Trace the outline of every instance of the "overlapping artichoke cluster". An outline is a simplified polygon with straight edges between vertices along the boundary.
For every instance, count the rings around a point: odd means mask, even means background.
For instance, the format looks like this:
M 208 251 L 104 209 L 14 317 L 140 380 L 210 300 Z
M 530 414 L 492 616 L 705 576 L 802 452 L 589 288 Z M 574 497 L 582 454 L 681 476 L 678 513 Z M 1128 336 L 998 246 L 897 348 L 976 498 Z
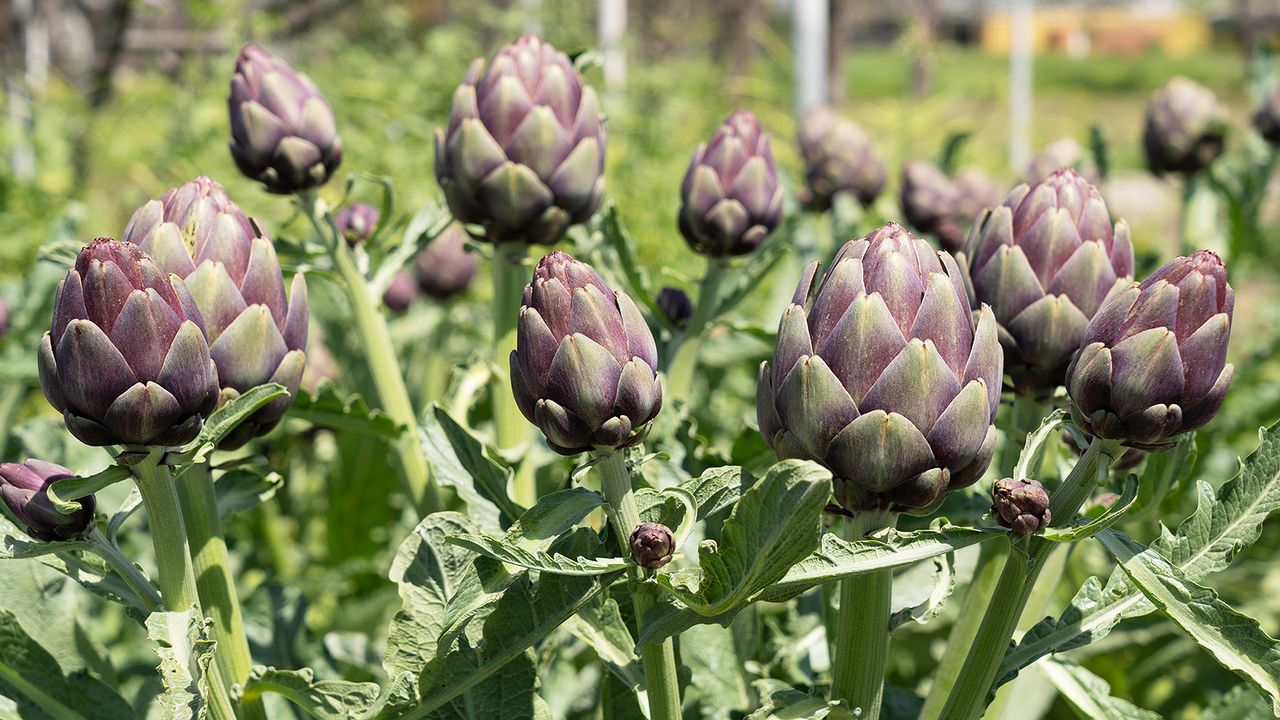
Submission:
M 799 120 L 798 143 L 805 166 L 806 190 L 801 200 L 810 209 L 821 211 L 829 209 L 838 193 L 849 193 L 865 206 L 871 204 L 882 192 L 886 179 L 886 169 L 877 150 L 864 130 L 856 123 L 823 106 L 816 106 L 806 111 Z
M 966 231 L 983 208 L 997 204 L 1003 194 L 1001 187 L 987 175 L 973 168 L 963 168 L 953 178 L 947 176 L 939 167 L 924 161 L 910 161 L 903 166 L 900 200 L 904 217 L 911 226 L 920 232 L 935 236 L 943 250 L 955 253 L 962 249 Z

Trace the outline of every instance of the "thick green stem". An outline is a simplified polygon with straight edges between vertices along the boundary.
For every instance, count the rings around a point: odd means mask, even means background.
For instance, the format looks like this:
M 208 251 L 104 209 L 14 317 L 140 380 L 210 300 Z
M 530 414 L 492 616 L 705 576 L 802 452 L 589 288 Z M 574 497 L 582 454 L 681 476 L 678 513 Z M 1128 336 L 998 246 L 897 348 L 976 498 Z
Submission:
M 728 262 L 724 260 L 709 259 L 700 287 L 696 308 L 685 329 L 672 346 L 667 374 L 667 390 L 673 399 L 688 402 L 690 393 L 707 327 L 714 318 L 715 311 L 719 303 L 720 286 L 727 274 Z
M 157 581 L 165 609 L 171 611 L 185 611 L 198 603 L 194 575 L 190 560 L 182 513 L 171 470 L 160 463 L 164 448 L 151 448 L 145 458 L 131 468 L 147 514 L 158 568 Z
M 253 666 L 243 622 L 234 579 L 231 574 L 229 556 L 222 530 L 212 476 L 207 462 L 191 466 L 179 476 L 177 488 L 187 537 L 190 548 L 198 595 L 205 614 L 213 619 L 213 636 L 216 642 L 215 659 L 224 679 L 231 683 L 244 685 Z M 266 718 L 260 699 L 246 699 L 241 708 L 245 718 Z
M 147 613 L 154 612 L 162 607 L 163 601 L 157 589 L 135 564 L 113 543 L 95 527 L 90 532 L 87 537 L 91 551 L 103 559 L 108 565 L 131 589 Z
M 997 673 L 1038 576 L 1057 544 L 1040 538 L 1026 538 L 1026 552 L 1012 548 L 968 656 L 951 692 L 941 716 L 950 720 L 973 720 L 979 717 L 988 700 Z M 1050 511 L 1054 526 L 1069 523 L 1101 479 L 1105 479 L 1116 445 L 1109 441 L 1095 438 L 1067 477 L 1051 496 Z
M 530 437 L 529 426 L 516 404 L 510 383 L 509 368 L 511 352 L 516 348 L 517 327 L 523 289 L 530 279 L 526 263 L 528 246 L 521 242 L 505 242 L 496 245 L 492 266 L 493 296 L 492 303 L 493 341 L 491 361 L 495 370 L 490 389 L 496 440 L 500 450 L 511 450 L 521 447 Z M 522 463 L 515 480 L 515 500 L 523 506 L 532 506 L 537 500 L 536 482 L 529 463 Z
M 640 646 L 640 651 L 651 720 L 681 720 L 681 706 L 673 638 L 669 637 L 657 644 L 651 643 Z M 601 458 L 598 468 L 601 476 L 601 486 L 607 502 L 609 518 L 624 553 L 628 552 L 628 539 L 640 520 L 632 488 L 630 473 L 623 452 L 613 452 Z M 646 613 L 658 603 L 658 592 L 654 583 L 645 581 L 645 570 L 636 566 L 629 574 L 629 586 L 634 604 L 637 626 L 641 624 Z
M 844 700 L 850 709 L 860 708 L 859 720 L 875 720 L 879 719 L 890 639 L 889 621 L 892 610 L 892 570 L 881 570 L 848 578 L 840 582 L 840 597 L 835 631 L 831 700 Z M 892 526 L 897 518 L 891 513 L 862 513 L 845 523 L 846 539 L 858 541 L 871 532 Z

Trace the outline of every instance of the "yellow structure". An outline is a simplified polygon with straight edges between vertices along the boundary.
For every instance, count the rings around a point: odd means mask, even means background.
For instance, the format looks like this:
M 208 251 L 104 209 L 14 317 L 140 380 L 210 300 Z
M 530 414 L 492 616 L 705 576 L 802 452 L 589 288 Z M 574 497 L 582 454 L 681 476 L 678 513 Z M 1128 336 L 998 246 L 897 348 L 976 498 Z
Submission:
M 1204 17 L 1194 12 L 1143 7 L 1057 7 L 1035 7 L 1033 19 L 1033 47 L 1036 54 L 1052 53 L 1076 56 L 1099 55 L 1135 55 L 1155 51 L 1174 57 L 1187 55 L 1208 46 L 1211 38 L 1211 29 Z M 1008 54 L 1010 44 L 1010 14 L 1006 11 L 990 12 L 982 21 L 980 43 L 984 53 L 1000 55 Z

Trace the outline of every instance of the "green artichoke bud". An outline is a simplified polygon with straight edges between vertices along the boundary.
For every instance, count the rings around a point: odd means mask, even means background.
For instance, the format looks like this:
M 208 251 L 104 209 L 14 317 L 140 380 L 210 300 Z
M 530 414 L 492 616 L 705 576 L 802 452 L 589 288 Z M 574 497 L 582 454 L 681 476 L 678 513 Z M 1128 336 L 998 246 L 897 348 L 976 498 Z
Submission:
M 1202 250 L 1190 256 L 1169 261 L 1141 283 L 1132 283 L 1111 293 L 1086 327 L 1083 347 L 1070 364 L 1066 383 L 1077 425 L 1094 435 L 1142 449 L 1164 449 L 1175 435 L 1203 426 L 1219 410 L 1235 370 L 1226 360 L 1234 300 L 1224 264 L 1213 252 Z
M 762 363 L 758 380 L 757 413 L 761 433 L 781 458 L 806 458 L 824 464 L 835 476 L 835 497 L 845 509 L 855 512 L 879 509 L 907 512 L 927 511 L 941 501 L 944 492 L 976 482 L 990 462 L 996 435 L 992 424 L 999 400 L 1003 361 L 994 317 L 986 306 L 972 314 L 958 267 L 949 254 L 936 251 L 892 222 L 862 239 L 850 241 L 841 248 L 815 293 L 811 293 L 818 263 L 810 264 L 780 322 L 773 362 Z
M 402 271 L 395 275 L 385 291 L 382 299 L 387 308 L 397 315 L 407 311 L 418 296 L 418 286 L 410 273 Z
M 31 536 L 43 542 L 63 541 L 81 537 L 94 527 L 95 498 L 92 494 L 76 499 L 82 507 L 72 514 L 63 514 L 52 504 L 47 491 L 50 484 L 60 479 L 76 476 L 65 467 L 42 461 L 29 459 L 24 463 L 0 463 L 0 497 L 11 512 L 26 528 Z
M 694 312 L 695 308 L 692 301 L 684 291 L 673 287 L 663 287 L 659 292 L 656 299 L 656 303 L 659 310 L 672 326 L 678 329 L 683 329 Z
M 959 250 L 963 243 L 963 229 L 958 221 L 956 210 L 959 198 L 959 191 L 953 182 L 935 165 L 922 161 L 910 161 L 903 166 L 900 199 L 903 214 L 908 223 L 917 231 L 936 236 L 943 249 L 953 252 Z
M 1098 170 L 1091 157 L 1086 154 L 1080 143 L 1071 137 L 1062 137 L 1048 144 L 1036 155 L 1032 158 L 1025 170 L 1023 178 L 1025 183 L 1033 185 L 1045 179 L 1056 170 L 1063 168 L 1073 169 L 1092 184 L 1097 185 L 1101 180 Z
M 674 552 L 674 539 L 671 530 L 664 525 L 655 523 L 643 523 L 635 527 L 629 542 L 632 555 L 635 562 L 642 567 L 651 570 L 657 570 L 670 562 Z
M 334 218 L 339 234 L 353 247 L 366 241 L 371 237 L 378 224 L 380 217 L 379 211 L 371 205 L 361 202 L 355 202 L 341 209 Z
M 209 353 L 217 367 L 223 401 L 229 401 L 259 384 L 280 383 L 291 393 L 264 406 L 223 441 L 223 449 L 233 449 L 275 427 L 290 406 L 304 372 L 308 319 L 308 295 L 304 277 L 296 275 L 287 294 L 281 268 L 271 240 L 243 214 L 219 183 L 203 175 L 145 204 L 135 212 L 124 232 L 124 240 L 136 244 L 151 255 L 161 270 L 183 279 L 203 317 L 209 343 Z
M 1062 384 L 1065 370 L 1081 342 L 1086 326 L 1113 288 L 1130 282 L 1135 262 L 1127 225 L 1122 220 L 1113 224 L 1100 192 L 1072 170 L 1061 168 L 1033 187 L 1024 184 L 1014 189 L 1000 206 L 980 214 L 969 237 L 966 256 L 976 299 L 991 305 L 1006 353 L 1006 369 L 1018 390 L 1043 396 Z
M 656 373 L 657 357 L 655 341 L 639 309 L 625 293 L 612 291 L 592 268 L 563 252 L 554 252 L 540 259 L 531 283 L 525 287 L 517 328 L 517 349 L 509 356 L 514 397 L 524 416 L 541 430 L 552 449 L 567 456 L 594 449 L 608 450 L 631 446 L 639 441 L 647 423 L 655 417 L 661 407 L 662 389 Z
M 695 251 L 712 257 L 743 256 L 757 249 L 781 221 L 783 192 L 778 180 L 770 143 L 753 114 L 739 109 L 723 122 L 709 142 L 699 146 L 692 157 L 681 186 L 681 205 L 678 224 L 681 234 Z
M 483 227 L 483 239 L 496 243 L 514 241 L 543 244 L 557 243 L 569 226 L 587 221 L 594 214 L 603 194 L 606 131 L 596 96 L 566 55 L 530 34 L 499 51 L 482 74 L 483 60 L 476 60 L 454 95 L 447 127 L 436 134 L 435 174 L 454 216 L 463 223 Z
M 477 268 L 477 257 L 466 249 L 467 235 L 460 223 L 451 223 L 416 256 L 415 264 L 418 287 L 427 295 L 439 299 L 446 299 L 464 291 L 469 287 Z
M 812 210 L 821 211 L 829 209 L 836 193 L 849 192 L 864 206 L 873 202 L 883 189 L 886 179 L 885 167 L 870 139 L 860 126 L 825 107 L 815 106 L 804 113 L 799 122 L 799 148 L 806 167 L 805 178 L 808 191 L 803 203 Z
M 332 109 L 322 93 L 306 75 L 297 71 L 286 62 L 257 45 L 250 44 L 243 47 L 237 58 L 228 100 L 231 129 L 230 149 L 236 165 L 246 177 L 260 182 L 272 193 L 289 194 L 323 185 L 341 163 L 342 143 L 337 131 Z
M 1149 169 L 1156 175 L 1167 173 L 1193 174 L 1205 168 L 1223 152 L 1227 120 L 1225 110 L 1211 91 L 1184 77 L 1174 77 L 1155 93 L 1147 107 L 1143 135 L 1143 144 Z
M 218 372 L 211 357 L 202 316 L 181 278 L 169 276 L 137 245 L 100 237 L 84 247 L 57 290 L 51 331 L 42 336 L 38 357 L 39 378 L 46 398 L 61 413 L 70 432 L 80 441 L 94 446 L 115 445 L 178 446 L 195 438 L 219 399 Z
M 1272 88 L 1253 116 L 1253 124 L 1255 128 L 1267 142 L 1274 146 L 1280 146 L 1280 83 L 1276 83 Z
M 1003 478 L 994 483 L 992 491 L 993 506 L 990 511 L 1000 525 L 1009 528 L 1015 535 L 1028 535 L 1046 527 L 1052 522 L 1049 494 L 1042 484 L 1032 479 L 1021 479 Z

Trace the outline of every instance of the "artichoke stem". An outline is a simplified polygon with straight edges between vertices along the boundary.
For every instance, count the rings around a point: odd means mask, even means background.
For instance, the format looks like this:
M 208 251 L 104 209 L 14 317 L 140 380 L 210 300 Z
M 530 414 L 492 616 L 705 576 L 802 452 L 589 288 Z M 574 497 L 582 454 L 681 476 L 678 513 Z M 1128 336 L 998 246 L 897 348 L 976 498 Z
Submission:
M 831 699 L 844 700 L 850 710 L 857 708 L 861 709 L 860 720 L 877 720 L 880 715 L 885 673 L 890 641 L 889 623 L 892 610 L 892 570 L 882 570 L 848 578 L 840 582 L 839 606 L 836 614 Z M 845 523 L 845 538 L 852 541 L 862 540 L 870 532 L 894 526 L 897 515 L 890 513 L 870 512 L 859 514 Z
M 164 608 L 169 611 L 182 612 L 197 604 L 194 573 L 190 560 L 182 513 L 173 477 L 169 467 L 159 464 L 165 448 L 148 448 L 146 457 L 131 468 L 147 515 L 156 557 L 158 585 L 163 599 Z
M 119 548 L 95 527 L 88 534 L 87 539 L 90 545 L 90 551 L 102 558 L 108 565 L 131 589 L 147 613 L 155 612 L 162 607 L 163 601 L 158 591 L 152 583 L 130 559 Z
M 525 262 L 529 248 L 524 242 L 504 242 L 496 244 L 492 269 L 493 289 L 493 378 L 490 389 L 496 440 L 500 450 L 518 449 L 528 442 L 530 435 L 528 424 L 515 402 L 509 375 L 510 357 L 517 345 L 517 327 L 524 288 L 529 281 L 529 271 Z M 523 506 L 530 507 L 537 502 L 536 480 L 531 463 L 519 463 L 514 482 L 514 500 Z
M 674 342 L 668 351 L 669 363 L 667 374 L 667 389 L 672 399 L 688 403 L 701 349 L 708 325 L 715 319 L 715 312 L 719 303 L 720 287 L 728 269 L 728 259 L 709 258 L 705 273 L 700 286 L 697 306 L 684 331 Z

